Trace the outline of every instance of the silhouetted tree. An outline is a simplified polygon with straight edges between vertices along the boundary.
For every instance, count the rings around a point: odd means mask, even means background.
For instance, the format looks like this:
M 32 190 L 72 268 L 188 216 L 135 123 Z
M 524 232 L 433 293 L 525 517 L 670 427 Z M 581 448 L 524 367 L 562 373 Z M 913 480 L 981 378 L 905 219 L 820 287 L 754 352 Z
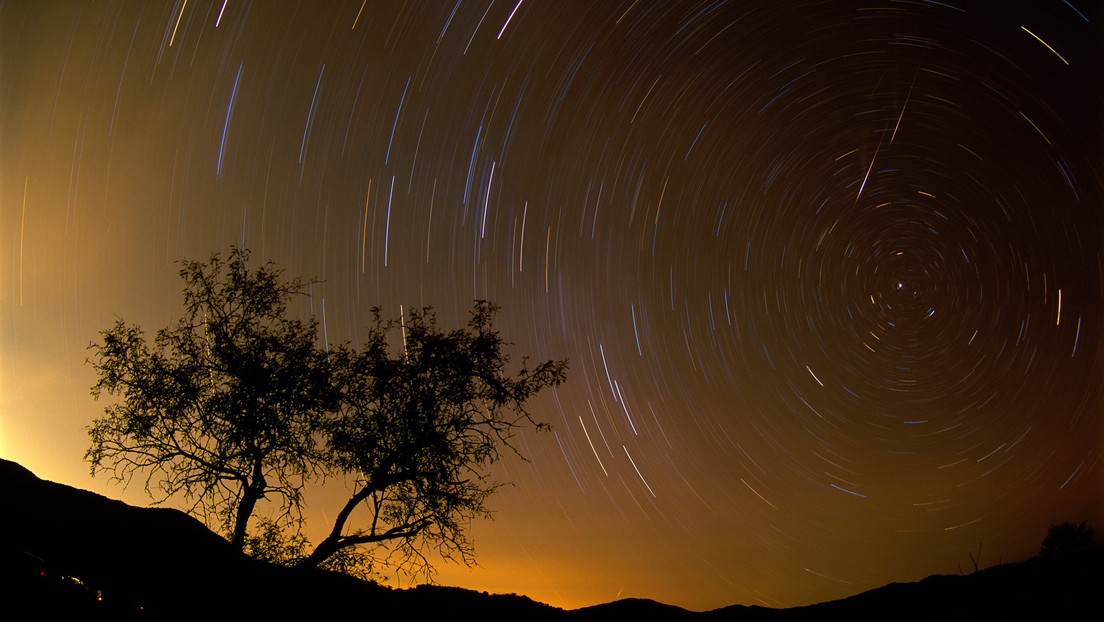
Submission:
M 317 322 L 286 318 L 287 303 L 305 292 L 301 280 L 286 282 L 271 263 L 250 272 L 247 251 L 234 248 L 225 259 L 214 253 L 207 262 L 183 261 L 179 273 L 184 282 L 184 316 L 173 326 L 160 330 L 150 345 L 141 329 L 120 321 L 101 333 L 102 342 L 91 344 L 91 363 L 100 377 L 91 391 L 98 399 L 104 392 L 123 398 L 105 409 L 106 416 L 95 421 L 89 431 L 92 443 L 87 453 L 93 475 L 105 469 L 120 481 L 129 482 L 136 472 L 146 471 L 146 489 L 157 503 L 178 494 L 192 501 L 191 512 L 223 528 L 236 548 L 243 548 L 248 522 L 261 498 L 279 497 L 283 516 L 301 515 L 303 480 L 319 472 L 320 456 L 315 440 L 323 415 L 336 407 L 337 397 L 325 351 L 317 346 Z
M 146 489 L 157 503 L 178 494 L 191 501 L 191 512 L 222 528 L 236 548 L 276 563 L 329 568 L 367 577 L 375 562 L 394 564 L 402 571 L 432 573 L 428 553 L 470 565 L 474 551 L 465 531 L 472 518 L 488 515 L 485 500 L 499 485 L 489 480 L 485 469 L 500 457 L 500 449 L 516 450 L 511 441 L 519 426 L 534 422 L 525 405 L 537 391 L 564 381 L 567 361 L 549 361 L 509 374 L 503 339 L 491 327 L 495 306 L 477 301 L 466 329 L 442 332 L 429 308 L 414 311 L 397 322 L 384 320 L 376 308 L 367 341 L 358 350 L 346 345 L 319 347 L 316 320 L 287 319 L 287 304 L 305 291 L 301 280 L 286 282 L 270 262 L 251 272 L 246 251 L 234 248 L 225 260 L 216 253 L 205 263 L 185 261 L 179 273 L 184 281 L 184 315 L 174 326 L 159 330 L 151 346 L 140 328 L 120 322 L 102 333 L 90 360 L 99 377 L 91 392 L 98 398 L 105 392 L 122 398 L 89 428 L 91 472 L 106 471 L 124 483 L 143 471 Z M 327 476 L 351 482 L 348 501 L 339 511 L 329 534 L 312 551 L 301 533 L 304 484 Z M 262 519 L 252 535 L 246 530 L 260 500 L 277 497 L 281 510 L 275 519 Z M 389 340 L 397 327 L 401 332 L 402 349 L 394 353 Z M 367 508 L 363 528 L 351 519 L 356 508 Z
M 1057 525 L 1052 525 L 1042 543 L 1040 554 L 1046 556 L 1058 555 L 1088 549 L 1093 543 L 1094 530 L 1083 521 L 1078 525 L 1068 522 Z
M 336 516 L 332 530 L 302 562 L 303 566 L 313 566 L 348 548 L 363 545 L 383 548 L 382 558 L 408 572 L 433 573 L 426 554 L 433 551 L 445 559 L 471 564 L 474 549 L 465 532 L 471 518 L 488 515 L 485 500 L 499 485 L 488 479 L 485 468 L 499 458 L 501 448 L 517 451 L 510 442 L 518 426 L 528 423 L 543 427 L 532 420 L 526 408 L 529 398 L 544 387 L 558 385 L 565 378 L 566 361 L 547 361 L 529 369 L 525 361 L 515 376 L 507 375 L 508 356 L 503 352 L 504 340 L 491 328 L 495 306 L 479 301 L 466 328 L 444 333 L 429 308 L 411 312 L 400 325 L 382 319 L 378 309 L 373 310 L 374 324 L 362 349 L 356 353 L 346 348 L 330 352 L 343 400 L 339 411 L 325 426 L 329 465 L 336 471 L 352 476 L 351 496 Z M 359 506 L 367 511 L 364 528 L 350 529 L 350 517 Z M 398 328 L 402 333 L 401 351 L 392 354 L 388 335 Z

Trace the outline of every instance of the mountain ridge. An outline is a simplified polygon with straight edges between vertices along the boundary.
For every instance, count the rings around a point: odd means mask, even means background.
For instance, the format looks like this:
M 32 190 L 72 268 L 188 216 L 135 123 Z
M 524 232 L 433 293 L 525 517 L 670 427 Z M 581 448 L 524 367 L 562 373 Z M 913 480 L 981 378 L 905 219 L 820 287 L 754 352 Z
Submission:
M 1041 558 L 984 569 L 971 575 L 934 575 L 915 583 L 893 583 L 845 599 L 786 609 L 736 605 L 698 613 L 647 599 L 626 599 L 567 611 L 517 595 L 493 595 L 454 587 L 428 586 L 398 590 L 326 571 L 290 569 L 261 562 L 233 550 L 227 541 L 184 512 L 168 508 L 139 508 L 92 492 L 41 479 L 17 463 L 0 459 L 0 496 L 6 507 L 0 514 L 0 613 L 40 614 L 45 612 L 79 614 L 92 619 L 182 619 L 199 615 L 221 617 L 277 615 L 312 615 L 369 610 L 375 615 L 453 615 L 465 609 L 477 610 L 483 619 L 570 620 L 646 619 L 773 620 L 805 620 L 840 615 L 853 619 L 876 619 L 891 614 L 897 620 L 981 620 L 1003 615 L 1061 615 L 1087 609 L 1101 611 L 1097 589 L 1104 581 L 1104 550 L 1096 549 L 1062 558 Z

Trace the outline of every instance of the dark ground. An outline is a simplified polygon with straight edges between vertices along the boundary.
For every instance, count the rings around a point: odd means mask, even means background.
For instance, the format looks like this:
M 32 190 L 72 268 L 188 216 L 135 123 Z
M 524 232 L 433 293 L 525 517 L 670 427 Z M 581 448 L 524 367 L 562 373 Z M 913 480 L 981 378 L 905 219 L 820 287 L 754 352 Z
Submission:
M 1101 619 L 1101 589 L 1104 585 L 1104 549 L 991 567 L 971 575 L 935 575 L 916 583 L 893 584 L 838 601 L 791 609 L 733 606 L 699 614 L 649 600 L 629 599 L 567 612 L 517 595 L 492 595 L 455 588 L 426 586 L 400 591 L 323 571 L 300 571 L 262 563 L 233 551 L 228 542 L 193 518 L 174 509 L 138 508 L 89 492 L 39 479 L 15 462 L 0 461 L 0 619 L 72 619 L 101 620 L 263 617 L 267 615 L 325 617 L 455 616 L 467 611 L 483 620 L 614 620 L 618 619 L 797 620 L 843 619 L 948 620 L 1037 619 Z

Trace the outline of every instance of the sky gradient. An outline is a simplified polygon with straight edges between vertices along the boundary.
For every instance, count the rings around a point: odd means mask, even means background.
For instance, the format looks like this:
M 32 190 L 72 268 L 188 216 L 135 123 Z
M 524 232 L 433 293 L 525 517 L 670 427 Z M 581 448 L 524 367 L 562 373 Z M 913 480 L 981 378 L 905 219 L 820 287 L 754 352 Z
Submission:
M 529 462 L 507 458 L 492 473 L 513 484 L 491 498 L 496 520 L 472 525 L 479 568 L 440 566 L 440 583 L 525 595 L 564 608 L 638 596 L 698 610 L 733 604 L 791 606 L 844 597 L 882 584 L 967 569 L 980 545 L 982 567 L 1033 555 L 1050 523 L 1087 520 L 1104 528 L 1101 405 L 1104 300 L 1101 15 L 1085 2 L 586 1 L 265 2 L 187 0 L 171 2 L 2 2 L 0 21 L 0 453 L 44 477 L 145 505 L 140 484 L 127 489 L 88 475 L 86 426 L 104 410 L 91 396 L 87 345 L 119 317 L 154 332 L 182 313 L 177 263 L 241 245 L 293 275 L 321 279 L 293 311 L 319 317 L 326 342 L 357 341 L 377 305 L 394 318 L 401 310 L 431 304 L 446 328 L 462 323 L 476 298 L 502 306 L 496 324 L 519 358 L 569 358 L 568 382 L 533 401 L 533 412 L 552 432 L 524 431 L 517 441 Z M 320 532 L 342 499 L 333 489 L 309 496 L 308 536 Z

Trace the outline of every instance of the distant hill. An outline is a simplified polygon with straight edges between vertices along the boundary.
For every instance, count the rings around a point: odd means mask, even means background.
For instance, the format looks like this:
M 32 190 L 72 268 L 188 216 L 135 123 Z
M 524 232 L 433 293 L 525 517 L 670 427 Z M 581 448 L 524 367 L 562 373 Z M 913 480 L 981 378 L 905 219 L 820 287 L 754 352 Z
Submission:
M 428 587 L 400 591 L 325 571 L 300 571 L 260 562 L 234 551 L 227 541 L 181 511 L 164 508 L 138 508 L 83 490 L 42 480 L 15 462 L 0 460 L 0 619 L 61 619 L 75 613 L 86 619 L 231 619 L 257 619 L 266 615 L 315 617 L 356 612 L 358 618 L 417 614 L 446 616 L 459 609 L 476 608 L 513 618 L 540 620 L 565 612 L 520 596 L 487 595 L 453 588 Z
M 138 508 L 86 491 L 39 479 L 17 463 L 0 459 L 0 619 L 79 617 L 86 620 L 259 618 L 267 615 L 323 617 L 354 614 L 358 617 L 453 617 L 469 611 L 481 620 L 785 620 L 860 619 L 928 620 L 985 620 L 1011 618 L 1069 619 L 1093 612 L 1091 619 L 1101 619 L 1100 585 L 1104 585 L 1104 552 L 1098 549 L 1057 559 L 1042 558 L 990 568 L 968 576 L 933 576 L 913 584 L 892 584 L 847 599 L 792 609 L 733 606 L 701 614 L 648 600 L 628 599 L 567 612 L 518 595 L 491 595 L 457 588 L 431 587 L 397 590 L 324 571 L 301 571 L 265 564 L 233 551 L 228 542 L 193 518 L 175 509 Z

